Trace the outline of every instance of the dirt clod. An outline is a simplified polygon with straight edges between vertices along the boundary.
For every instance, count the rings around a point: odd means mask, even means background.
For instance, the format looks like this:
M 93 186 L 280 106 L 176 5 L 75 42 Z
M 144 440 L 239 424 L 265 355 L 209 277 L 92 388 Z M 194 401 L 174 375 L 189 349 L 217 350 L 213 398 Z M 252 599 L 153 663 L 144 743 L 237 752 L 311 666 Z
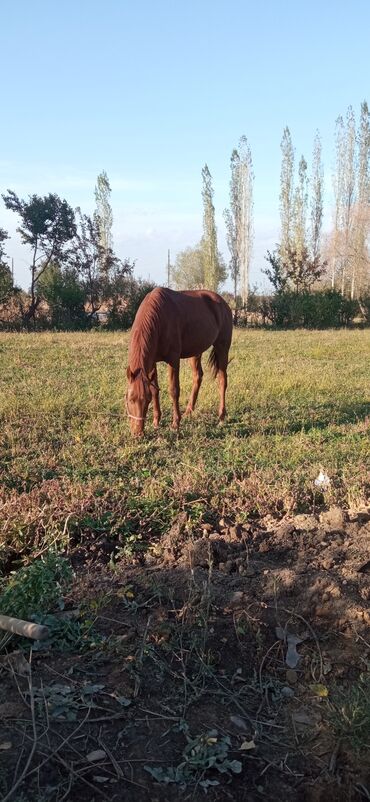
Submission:
M 285 674 L 287 682 L 291 685 L 296 685 L 298 681 L 298 675 L 296 671 L 292 669 L 288 669 Z
M 324 528 L 328 532 L 340 532 L 344 530 L 345 524 L 345 516 L 343 510 L 337 506 L 333 506 L 327 511 L 321 513 L 320 518 L 320 522 Z

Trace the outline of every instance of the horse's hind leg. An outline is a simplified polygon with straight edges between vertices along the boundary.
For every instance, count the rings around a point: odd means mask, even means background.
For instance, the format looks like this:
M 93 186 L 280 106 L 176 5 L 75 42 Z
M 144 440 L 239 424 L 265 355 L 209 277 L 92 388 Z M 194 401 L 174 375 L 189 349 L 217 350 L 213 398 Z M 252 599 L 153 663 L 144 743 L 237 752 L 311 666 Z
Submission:
M 170 392 L 172 399 L 173 408 L 173 412 L 172 429 L 178 430 L 181 418 L 181 415 L 179 405 L 180 390 L 179 377 L 179 360 L 175 363 L 168 365 L 169 382 Z
M 191 414 L 194 410 L 200 388 L 202 381 L 203 376 L 203 372 L 201 364 L 201 356 L 197 356 L 190 359 L 193 375 L 193 383 L 191 392 L 187 406 L 185 414 Z
M 219 389 L 220 397 L 218 417 L 220 422 L 222 422 L 226 415 L 226 405 L 225 400 L 227 385 L 227 376 L 228 354 L 229 348 L 216 343 L 214 346 L 216 356 L 217 372 L 219 383 Z
M 225 400 L 227 385 L 227 372 L 226 368 L 222 369 L 220 368 L 218 372 L 219 385 L 220 391 L 220 402 L 218 415 L 220 423 L 223 421 L 226 415 L 226 405 Z

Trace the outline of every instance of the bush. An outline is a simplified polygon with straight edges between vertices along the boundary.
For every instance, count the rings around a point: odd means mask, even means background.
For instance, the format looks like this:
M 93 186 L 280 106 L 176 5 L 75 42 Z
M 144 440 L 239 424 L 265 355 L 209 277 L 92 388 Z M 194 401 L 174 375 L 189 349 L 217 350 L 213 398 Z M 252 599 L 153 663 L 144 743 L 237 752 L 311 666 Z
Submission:
M 0 587 L 0 610 L 4 614 L 21 618 L 30 618 L 35 615 L 48 612 L 58 603 L 61 598 L 63 590 L 68 587 L 72 579 L 72 570 L 66 559 L 54 553 L 50 552 L 43 557 L 11 574 L 8 580 L 2 580 Z
M 368 296 L 362 297 L 359 303 L 360 310 L 365 322 L 370 325 L 370 295 Z
M 156 285 L 153 282 L 132 279 L 128 282 L 124 297 L 115 297 L 112 302 L 108 315 L 106 327 L 110 330 L 119 329 L 127 329 L 131 327 L 134 321 L 136 313 L 145 296 L 154 289 Z
M 21 331 L 23 327 L 23 323 L 22 306 L 27 302 L 28 298 L 27 294 L 15 287 L 10 296 L 0 304 L 0 331 Z
M 51 264 L 43 274 L 38 283 L 38 291 L 47 305 L 47 315 L 39 314 L 38 328 L 42 328 L 42 319 L 46 316 L 46 328 L 55 328 L 59 330 L 76 330 L 86 328 L 88 324 L 88 318 L 85 311 L 84 302 L 84 291 L 76 271 L 72 268 L 61 269 L 58 264 Z
M 305 292 L 297 294 L 292 292 L 278 293 L 268 301 L 264 299 L 263 307 L 260 311 L 272 324 L 278 327 L 289 328 L 303 327 L 308 328 L 326 328 L 350 325 L 359 310 L 358 302 L 344 297 L 338 292 L 332 289 L 313 293 Z

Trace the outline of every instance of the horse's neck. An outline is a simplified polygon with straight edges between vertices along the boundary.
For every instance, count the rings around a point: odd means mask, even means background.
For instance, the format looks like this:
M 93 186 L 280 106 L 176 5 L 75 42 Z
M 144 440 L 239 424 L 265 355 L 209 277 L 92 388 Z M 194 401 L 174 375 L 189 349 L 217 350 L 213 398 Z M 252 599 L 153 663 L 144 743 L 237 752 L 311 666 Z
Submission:
M 152 371 L 156 363 L 157 351 L 157 338 L 145 338 L 141 330 L 138 330 L 133 333 L 130 350 L 129 359 L 129 365 L 132 371 L 139 369 L 140 368 L 147 376 Z

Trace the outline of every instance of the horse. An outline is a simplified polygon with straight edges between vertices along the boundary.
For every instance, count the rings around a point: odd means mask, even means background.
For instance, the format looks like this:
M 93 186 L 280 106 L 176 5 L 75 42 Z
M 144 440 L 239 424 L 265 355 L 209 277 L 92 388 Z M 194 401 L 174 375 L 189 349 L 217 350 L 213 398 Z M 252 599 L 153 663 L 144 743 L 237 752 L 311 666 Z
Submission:
M 218 374 L 220 395 L 218 418 L 221 423 L 226 416 L 225 397 L 227 385 L 227 367 L 233 327 L 231 309 L 221 296 L 214 292 L 205 290 L 179 291 L 158 287 L 146 295 L 137 312 L 132 328 L 129 349 L 127 373 L 128 383 L 126 398 L 126 407 L 132 435 L 143 435 L 149 404 L 153 403 L 153 427 L 158 428 L 161 417 L 157 371 L 157 362 L 164 362 L 168 364 L 169 387 L 173 405 L 172 428 L 177 431 L 180 425 L 181 415 L 179 405 L 180 390 L 179 377 L 180 359 L 190 359 L 193 375 L 193 384 L 185 414 L 190 415 L 194 409 L 203 377 L 201 361 L 203 352 L 213 346 L 208 362 L 215 378 Z

